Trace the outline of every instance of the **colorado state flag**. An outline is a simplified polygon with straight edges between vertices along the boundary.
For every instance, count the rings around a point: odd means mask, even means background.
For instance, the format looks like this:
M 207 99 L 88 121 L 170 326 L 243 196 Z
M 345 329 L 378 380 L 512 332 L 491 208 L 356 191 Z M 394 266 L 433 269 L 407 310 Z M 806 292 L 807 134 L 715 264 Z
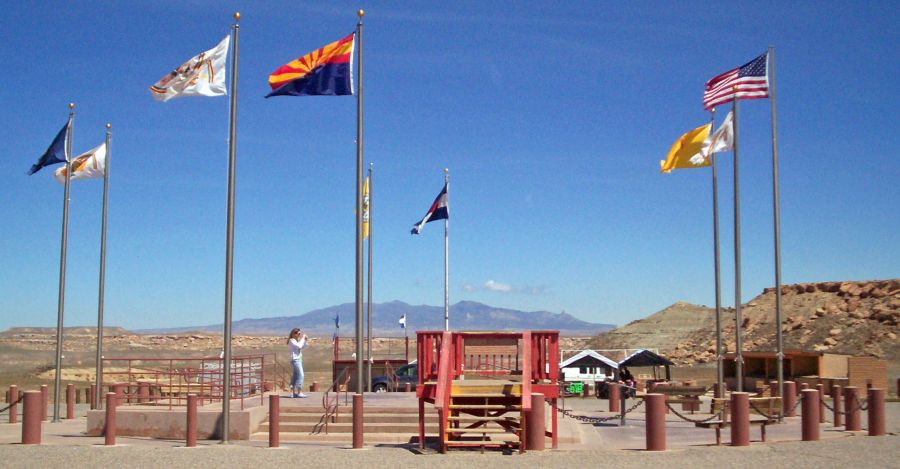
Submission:
M 355 32 L 346 37 L 323 47 L 280 67 L 269 76 L 269 83 L 273 91 L 268 94 L 266 98 L 273 96 L 332 95 L 353 95 L 352 72 L 352 57 L 354 49 Z

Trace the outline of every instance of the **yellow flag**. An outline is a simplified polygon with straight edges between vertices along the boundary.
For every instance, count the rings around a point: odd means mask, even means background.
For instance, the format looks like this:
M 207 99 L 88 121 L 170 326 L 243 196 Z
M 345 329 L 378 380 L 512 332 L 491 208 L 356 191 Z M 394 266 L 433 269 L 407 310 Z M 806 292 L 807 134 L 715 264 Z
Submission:
M 369 235 L 369 177 L 367 176 L 364 182 L 363 191 L 363 239 L 367 239 Z
M 710 160 L 706 156 L 705 148 L 709 146 L 709 134 L 711 126 L 709 123 L 688 132 L 682 136 L 671 146 L 666 159 L 660 161 L 661 168 L 661 172 L 668 173 L 673 169 L 695 168 L 709 166 Z

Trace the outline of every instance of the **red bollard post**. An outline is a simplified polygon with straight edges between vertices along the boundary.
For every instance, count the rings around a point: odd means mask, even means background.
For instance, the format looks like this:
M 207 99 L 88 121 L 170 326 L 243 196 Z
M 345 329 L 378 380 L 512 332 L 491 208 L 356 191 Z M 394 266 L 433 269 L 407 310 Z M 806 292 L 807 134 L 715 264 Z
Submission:
M 848 386 L 843 389 L 844 397 L 844 406 L 846 419 L 845 422 L 845 431 L 861 431 L 861 424 L 860 409 L 858 397 L 858 387 L 852 386 Z
M 197 441 L 197 404 L 198 396 L 195 394 L 188 394 L 187 399 L 187 404 L 186 415 L 187 419 L 186 428 L 186 447 L 196 447 Z
M 16 385 L 11 385 L 8 392 L 9 400 L 7 401 L 11 404 L 9 410 L 9 423 L 17 423 L 18 419 L 18 413 L 17 404 L 13 404 L 18 400 L 18 390 Z
M 796 417 L 796 406 L 795 408 L 797 394 L 796 391 L 796 383 L 792 381 L 784 381 L 784 396 L 782 397 L 783 407 L 783 414 L 787 417 Z
M 411 383 L 407 382 L 406 384 L 405 382 L 405 392 L 411 392 Z
M 803 383 L 800 383 L 799 387 L 798 396 L 804 390 L 809 389 L 809 384 L 805 382 L 801 382 Z
M 90 407 L 91 410 L 98 409 L 98 403 L 96 397 L 96 384 L 91 384 L 89 388 L 89 393 L 90 393 L 89 397 Z
M 885 389 L 875 388 L 868 389 L 868 398 L 867 402 L 868 408 L 868 436 L 882 436 L 886 434 L 885 407 L 885 401 L 886 393 Z
M 313 382 L 310 388 L 310 392 L 318 392 L 318 384 L 317 382 Z
M 138 403 L 140 404 L 150 402 L 150 383 L 146 382 L 138 382 Z
M 666 396 L 662 394 L 654 394 L 653 393 L 645 395 L 646 416 L 646 450 L 651 451 L 666 451 L 666 446 L 665 423 L 666 407 L 665 400 Z
M 276 448 L 280 446 L 280 396 L 277 394 L 269 394 L 269 448 Z
M 545 423 L 545 411 L 544 394 L 540 393 L 533 393 L 531 396 L 531 410 L 526 413 L 526 434 L 525 442 L 527 451 L 541 451 L 545 450 L 545 434 L 546 430 Z
M 816 384 L 816 390 L 818 391 L 819 401 L 819 423 L 826 423 L 826 418 L 825 397 L 826 397 L 824 384 Z
M 22 444 L 41 444 L 41 429 L 43 414 L 42 416 L 41 406 L 43 402 L 43 398 L 40 391 L 25 391 L 23 400 Z M 46 405 L 44 405 L 44 412 L 46 412 Z
M 358 393 L 353 395 L 352 412 L 352 440 L 354 449 L 359 449 L 363 447 L 363 427 L 364 423 L 363 404 L 363 395 Z
M 41 413 L 43 422 L 48 420 L 48 385 L 41 385 L 40 391 L 42 400 L 42 413 Z
M 733 392 L 731 395 L 731 410 L 732 414 L 731 431 L 731 446 L 749 446 L 750 440 L 749 434 L 750 430 L 749 405 L 749 394 L 745 392 Z
M 833 412 L 833 427 L 839 427 L 843 425 L 842 404 L 842 388 L 838 385 L 834 385 L 832 388 Z
M 66 415 L 66 419 L 70 420 L 75 418 L 74 406 L 75 402 L 75 388 L 74 384 L 69 383 L 66 387 L 66 408 L 67 406 Z
M 819 410 L 820 406 L 819 401 L 819 391 L 811 389 L 804 389 L 801 393 L 802 419 L 802 428 L 801 426 L 802 441 L 818 441 L 820 436 Z
M 106 446 L 114 446 L 116 443 L 116 408 L 118 404 L 117 393 L 111 392 L 106 394 L 105 431 L 104 429 L 105 443 Z
M 608 383 L 607 387 L 608 391 L 608 400 L 609 398 L 608 408 L 609 412 L 620 412 L 620 386 L 616 383 Z

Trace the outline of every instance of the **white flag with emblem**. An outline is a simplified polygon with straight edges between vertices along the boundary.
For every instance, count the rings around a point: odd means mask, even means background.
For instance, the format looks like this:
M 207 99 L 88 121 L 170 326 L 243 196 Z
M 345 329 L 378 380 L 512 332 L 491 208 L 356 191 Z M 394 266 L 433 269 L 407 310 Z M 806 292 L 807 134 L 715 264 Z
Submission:
M 227 94 L 225 75 L 225 67 L 230 40 L 230 36 L 226 36 L 216 47 L 196 55 L 152 85 L 150 89 L 152 96 L 159 101 L 166 101 L 175 97 L 190 96 L 221 96 Z

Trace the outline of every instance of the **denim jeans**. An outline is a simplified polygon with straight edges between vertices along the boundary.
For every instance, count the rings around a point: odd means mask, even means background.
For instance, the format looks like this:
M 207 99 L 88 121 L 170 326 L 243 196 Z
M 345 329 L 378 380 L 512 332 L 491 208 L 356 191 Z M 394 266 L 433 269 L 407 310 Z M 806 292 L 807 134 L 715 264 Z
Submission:
M 304 377 L 304 373 L 302 365 L 302 359 L 297 359 L 291 361 L 293 369 L 290 385 L 291 389 L 297 388 L 298 392 L 302 392 L 303 381 Z

